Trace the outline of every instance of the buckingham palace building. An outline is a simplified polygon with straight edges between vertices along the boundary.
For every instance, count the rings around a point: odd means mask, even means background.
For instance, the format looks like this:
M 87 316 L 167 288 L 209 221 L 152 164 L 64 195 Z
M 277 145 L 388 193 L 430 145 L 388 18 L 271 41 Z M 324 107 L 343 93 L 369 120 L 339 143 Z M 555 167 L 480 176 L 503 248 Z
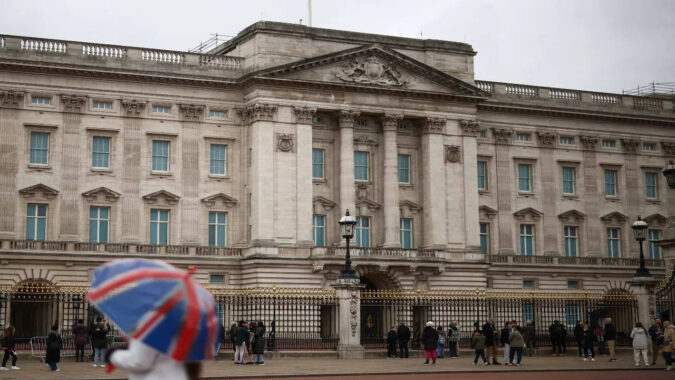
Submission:
M 675 190 L 669 190 L 661 171 L 675 156 L 675 97 L 656 93 L 641 96 L 484 81 L 474 77 L 474 60 L 481 56 L 467 43 L 376 35 L 260 21 L 205 53 L 173 51 L 6 35 L 0 35 L 0 285 L 3 289 L 89 286 L 92 270 L 108 260 L 133 257 L 162 258 L 182 268 L 197 266 L 196 278 L 213 288 L 331 288 L 344 264 L 346 247 L 337 222 L 347 209 L 358 220 L 351 250 L 353 265 L 367 289 L 408 290 L 534 289 L 551 292 L 629 290 L 640 252 L 630 228 L 639 215 L 650 225 L 644 247 L 648 269 L 657 280 L 667 271 L 658 242 L 675 212 Z M 40 311 L 38 305 L 15 303 L 0 314 L 6 325 Z

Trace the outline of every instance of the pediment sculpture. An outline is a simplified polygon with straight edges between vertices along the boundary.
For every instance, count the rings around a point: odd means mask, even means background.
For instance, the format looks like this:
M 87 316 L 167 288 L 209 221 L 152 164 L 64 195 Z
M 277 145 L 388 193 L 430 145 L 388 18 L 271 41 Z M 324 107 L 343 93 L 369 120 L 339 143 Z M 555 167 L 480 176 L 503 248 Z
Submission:
M 372 84 L 385 86 L 402 87 L 407 85 L 408 81 L 402 79 L 402 76 L 393 63 L 394 62 L 383 62 L 373 55 L 366 58 L 356 57 L 341 67 L 339 71 L 335 72 L 335 76 L 343 81 L 361 84 Z

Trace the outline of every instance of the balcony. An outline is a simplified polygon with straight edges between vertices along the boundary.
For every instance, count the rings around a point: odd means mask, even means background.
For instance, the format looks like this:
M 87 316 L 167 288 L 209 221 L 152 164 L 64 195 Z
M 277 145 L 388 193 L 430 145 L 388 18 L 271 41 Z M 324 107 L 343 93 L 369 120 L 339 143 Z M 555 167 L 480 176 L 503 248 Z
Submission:
M 444 259 L 444 251 L 420 249 L 381 248 L 350 248 L 350 256 L 353 258 L 382 258 L 405 259 L 429 259 L 433 260 Z M 311 257 L 344 257 L 346 254 L 346 248 L 340 247 L 316 247 L 312 249 Z
M 508 255 L 486 255 L 486 261 L 493 264 L 520 265 L 520 264 L 541 265 L 555 265 L 557 266 L 564 265 L 600 267 L 618 267 L 637 268 L 639 265 L 639 258 L 620 258 L 598 257 L 575 257 L 553 256 L 530 256 Z M 645 259 L 646 266 L 656 268 L 664 268 L 665 264 L 664 260 L 658 259 Z

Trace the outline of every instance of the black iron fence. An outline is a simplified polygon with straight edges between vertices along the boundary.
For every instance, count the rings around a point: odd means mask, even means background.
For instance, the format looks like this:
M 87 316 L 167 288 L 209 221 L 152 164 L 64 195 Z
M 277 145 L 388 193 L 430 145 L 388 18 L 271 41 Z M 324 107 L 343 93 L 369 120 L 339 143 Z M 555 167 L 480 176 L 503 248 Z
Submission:
M 654 313 L 656 318 L 673 323 L 673 318 L 675 318 L 675 281 L 674 277 L 675 269 L 675 263 L 666 271 L 666 276 L 662 282 L 658 284 L 655 290 L 655 308 Z

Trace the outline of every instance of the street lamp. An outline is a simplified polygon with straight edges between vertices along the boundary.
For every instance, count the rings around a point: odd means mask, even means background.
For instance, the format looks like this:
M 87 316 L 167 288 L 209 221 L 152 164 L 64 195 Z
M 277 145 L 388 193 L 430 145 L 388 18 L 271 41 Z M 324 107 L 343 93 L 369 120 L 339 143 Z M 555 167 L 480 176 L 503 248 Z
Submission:
M 667 181 L 668 184 L 671 189 L 675 189 L 675 165 L 673 161 L 669 161 L 669 163 L 663 171 L 664 176 L 666 177 Z
M 349 240 L 353 238 L 355 231 L 355 227 L 357 223 L 355 218 L 351 216 L 347 208 L 345 215 L 341 217 L 339 221 L 342 237 L 346 238 L 346 252 L 345 269 L 340 272 L 339 279 L 359 279 L 354 269 L 351 268 L 350 249 Z
M 639 215 L 637 219 L 632 225 L 632 227 L 634 234 L 635 239 L 639 242 L 640 250 L 640 267 L 636 271 L 634 277 L 649 277 L 651 276 L 648 270 L 645 266 L 645 262 L 643 248 L 643 242 L 646 238 L 648 225 Z

